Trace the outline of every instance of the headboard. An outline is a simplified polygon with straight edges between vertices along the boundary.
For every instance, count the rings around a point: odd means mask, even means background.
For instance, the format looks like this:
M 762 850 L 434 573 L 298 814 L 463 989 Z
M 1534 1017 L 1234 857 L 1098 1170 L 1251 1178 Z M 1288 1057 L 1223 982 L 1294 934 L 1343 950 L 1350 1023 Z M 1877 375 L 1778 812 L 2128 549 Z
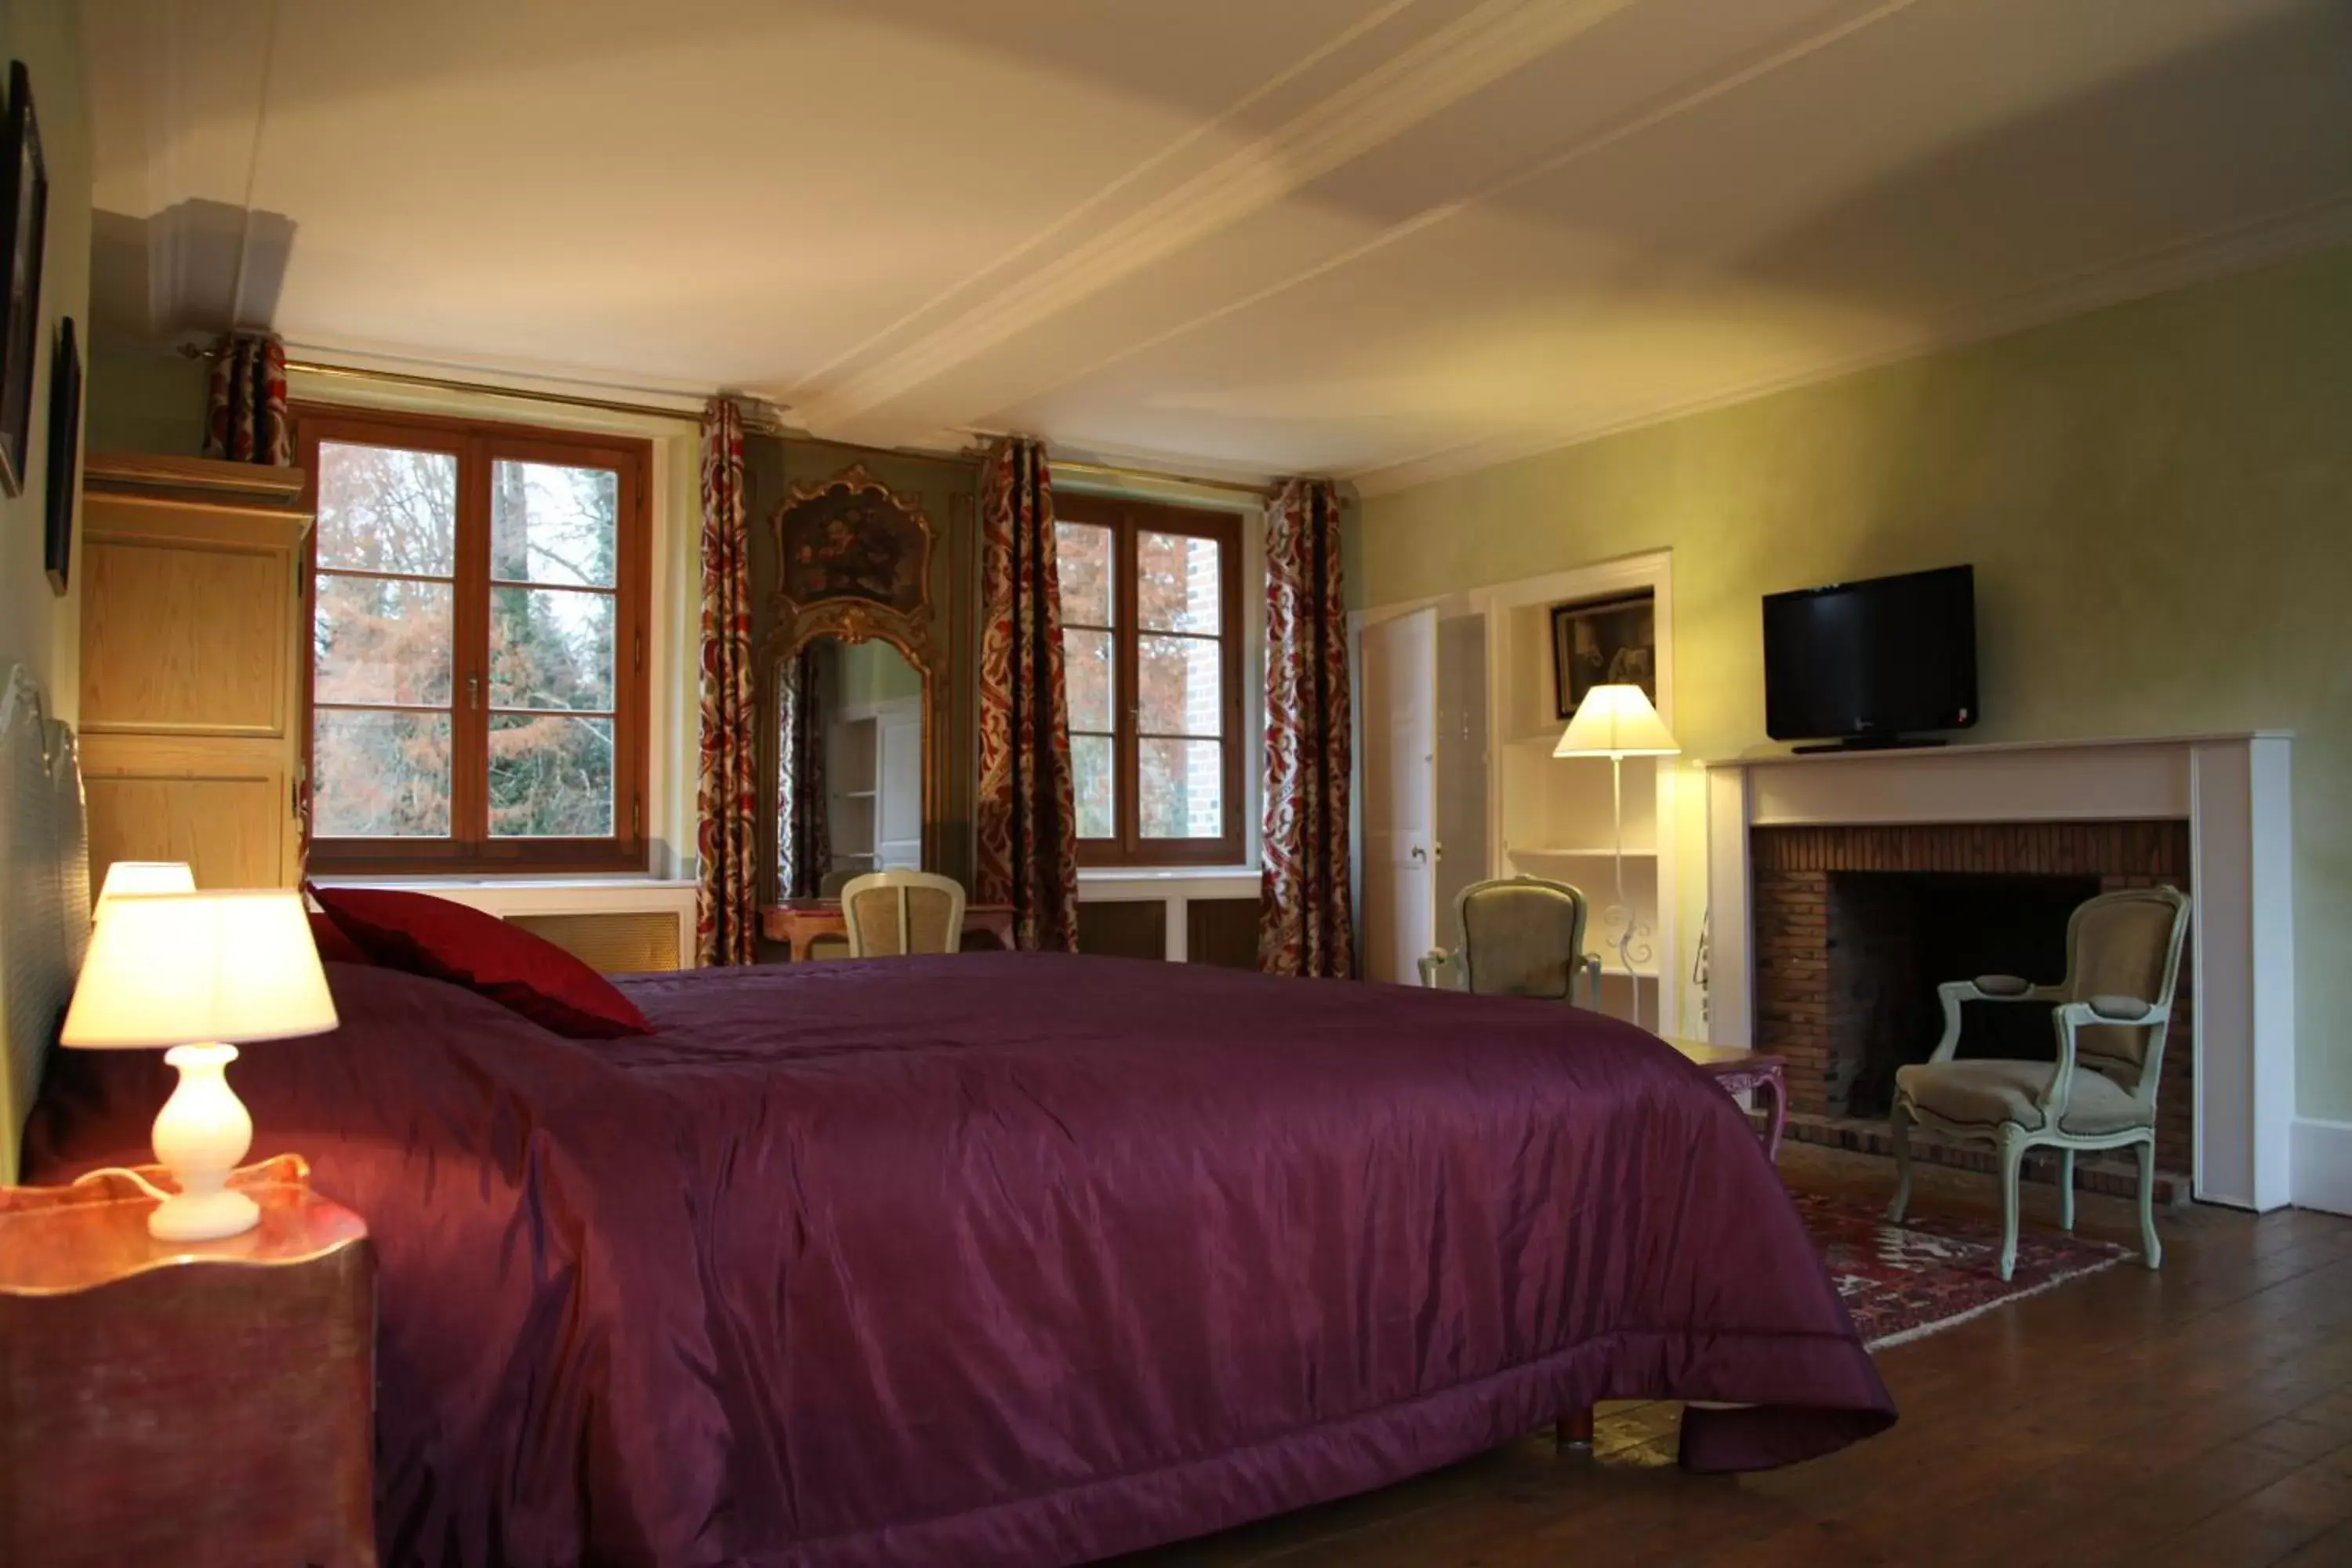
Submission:
M 89 893 L 81 783 L 71 729 L 47 718 L 37 689 L 23 668 L 16 666 L 0 689 L 0 1184 L 16 1181 L 22 1131 L 74 985 L 87 938 Z

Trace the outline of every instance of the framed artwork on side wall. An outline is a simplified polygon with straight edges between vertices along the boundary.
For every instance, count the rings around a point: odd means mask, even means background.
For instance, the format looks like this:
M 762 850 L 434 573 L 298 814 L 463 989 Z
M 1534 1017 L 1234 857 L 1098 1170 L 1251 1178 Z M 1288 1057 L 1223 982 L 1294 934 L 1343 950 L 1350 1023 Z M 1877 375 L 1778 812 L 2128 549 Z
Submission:
M 53 359 L 48 409 L 47 468 L 45 495 L 45 568 L 54 593 L 63 596 L 68 589 L 75 497 L 78 487 L 79 443 L 82 397 L 82 369 L 73 320 L 61 319 Z
M 1636 594 L 1551 606 L 1551 623 L 1557 714 L 1563 721 L 1572 718 L 1590 689 L 1601 684 L 1637 685 L 1654 704 L 1656 698 L 1654 607 L 1653 595 L 1646 590 Z
M 10 495 L 21 494 L 26 467 L 48 186 L 28 75 L 21 61 L 11 63 L 5 122 L 0 122 L 0 252 L 7 268 L 5 299 L 0 302 L 0 482 Z

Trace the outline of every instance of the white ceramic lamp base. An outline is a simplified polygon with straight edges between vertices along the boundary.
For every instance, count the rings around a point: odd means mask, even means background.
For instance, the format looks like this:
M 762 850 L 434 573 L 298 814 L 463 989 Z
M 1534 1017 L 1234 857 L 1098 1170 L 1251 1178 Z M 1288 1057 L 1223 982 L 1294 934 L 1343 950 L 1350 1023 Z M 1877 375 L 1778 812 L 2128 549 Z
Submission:
M 232 1045 L 214 1044 L 180 1046 L 166 1052 L 165 1060 L 180 1071 L 179 1083 L 153 1122 L 153 1146 L 158 1162 L 172 1173 L 179 1192 L 165 1198 L 148 1220 L 151 1235 L 159 1239 L 179 1242 L 216 1239 L 241 1234 L 258 1224 L 258 1208 L 252 1199 L 225 1184 L 250 1149 L 252 1128 L 249 1114 L 226 1081 L 225 1069 L 239 1054 Z

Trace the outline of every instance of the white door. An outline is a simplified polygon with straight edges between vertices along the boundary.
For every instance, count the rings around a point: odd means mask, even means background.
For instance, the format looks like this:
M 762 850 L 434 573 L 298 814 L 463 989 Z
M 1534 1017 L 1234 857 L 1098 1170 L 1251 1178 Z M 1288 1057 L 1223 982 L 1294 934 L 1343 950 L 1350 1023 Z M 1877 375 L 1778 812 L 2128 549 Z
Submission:
M 1417 984 L 1419 961 L 1435 943 L 1434 823 L 1437 733 L 1437 614 L 1427 608 L 1365 626 L 1361 637 L 1363 772 L 1365 974 L 1371 980 Z
M 1457 911 L 1458 896 L 1468 885 L 1487 876 L 1488 742 L 1487 625 L 1483 613 L 1443 619 L 1438 627 L 1434 843 L 1432 848 L 1436 946 L 1454 951 L 1463 942 Z

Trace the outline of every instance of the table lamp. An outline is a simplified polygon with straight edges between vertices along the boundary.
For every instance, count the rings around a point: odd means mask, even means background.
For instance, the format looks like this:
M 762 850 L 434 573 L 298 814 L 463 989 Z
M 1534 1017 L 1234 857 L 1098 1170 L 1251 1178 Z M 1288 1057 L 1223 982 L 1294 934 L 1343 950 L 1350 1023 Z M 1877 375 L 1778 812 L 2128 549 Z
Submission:
M 251 1118 L 226 1080 L 225 1069 L 237 1056 L 235 1044 L 321 1033 L 339 1023 L 299 895 L 289 889 L 121 895 L 103 900 L 59 1041 L 79 1048 L 169 1048 L 165 1059 L 181 1076 L 154 1123 L 153 1152 L 178 1184 L 148 1219 L 152 1236 L 178 1243 L 239 1235 L 257 1223 L 257 1205 L 226 1184 L 251 1145 Z
M 92 910 L 93 921 L 104 913 L 110 900 L 144 894 L 194 892 L 195 886 L 190 866 L 184 862 L 122 861 L 112 862 L 108 868 L 98 899 Z
M 1617 906 L 1610 914 L 1621 916 L 1614 944 L 1633 990 L 1633 1023 L 1640 1024 L 1640 979 L 1633 974 L 1633 944 L 1635 932 L 1634 913 L 1624 891 L 1622 820 L 1622 760 L 1628 756 L 1676 755 L 1681 749 L 1639 685 L 1603 684 L 1590 689 L 1554 749 L 1554 757 L 1607 756 L 1612 763 L 1612 841 Z

